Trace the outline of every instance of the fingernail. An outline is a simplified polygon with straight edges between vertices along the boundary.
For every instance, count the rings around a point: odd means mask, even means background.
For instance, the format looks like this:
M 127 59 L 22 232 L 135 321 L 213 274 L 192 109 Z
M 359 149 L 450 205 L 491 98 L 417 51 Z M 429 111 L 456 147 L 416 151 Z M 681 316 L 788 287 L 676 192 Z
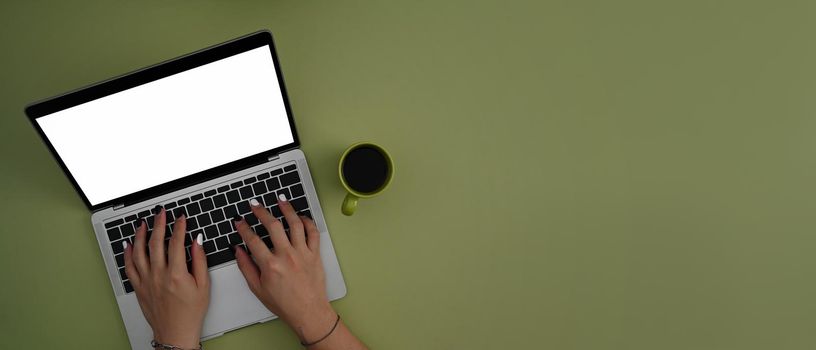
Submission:
M 283 202 L 286 202 L 287 200 L 286 196 L 283 194 L 279 194 L 278 197 L 279 200 Z
M 160 213 L 163 208 L 161 205 L 156 205 L 153 210 L 153 214 L 157 214 Z
M 199 233 L 196 238 L 196 242 L 199 246 L 203 245 L 203 235 L 200 233 Z
M 242 216 L 240 215 L 235 215 L 232 219 L 235 224 L 236 222 L 236 224 L 242 220 Z
M 127 240 L 123 240 L 122 243 L 123 249 L 126 249 L 128 245 Z
M 255 198 L 251 198 L 249 202 L 251 206 L 256 207 L 260 205 L 260 203 Z

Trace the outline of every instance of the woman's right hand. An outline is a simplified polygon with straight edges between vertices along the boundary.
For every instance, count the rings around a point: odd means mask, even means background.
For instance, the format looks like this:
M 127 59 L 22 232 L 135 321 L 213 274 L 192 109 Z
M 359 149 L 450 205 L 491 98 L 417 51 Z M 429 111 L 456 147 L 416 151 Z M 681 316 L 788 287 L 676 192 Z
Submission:
M 302 342 L 311 343 L 323 337 L 333 329 L 338 317 L 329 303 L 326 292 L 325 276 L 320 255 L 320 233 L 312 220 L 304 216 L 298 217 L 290 203 L 285 200 L 279 200 L 278 204 L 290 229 L 288 238 L 281 222 L 257 201 L 253 199 L 250 203 L 252 211 L 269 233 L 274 250 L 270 250 L 244 220 L 239 219 L 235 222 L 236 228 L 251 253 L 252 257 L 240 246 L 236 247 L 236 257 L 238 265 L 245 277 L 250 289 L 266 307 L 294 329 Z M 341 321 L 328 338 L 309 348 L 315 349 L 332 348 L 337 346 L 350 349 L 365 349 L 364 345 L 355 338 Z

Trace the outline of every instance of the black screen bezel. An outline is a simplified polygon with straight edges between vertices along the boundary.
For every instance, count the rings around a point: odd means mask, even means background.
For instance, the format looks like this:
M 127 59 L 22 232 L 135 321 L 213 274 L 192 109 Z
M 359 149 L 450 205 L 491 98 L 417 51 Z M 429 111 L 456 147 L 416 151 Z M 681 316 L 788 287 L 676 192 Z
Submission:
M 25 107 L 25 113 L 43 141 L 89 209 L 94 211 L 119 204 L 127 205 L 151 198 L 253 166 L 265 162 L 271 157 L 286 150 L 299 147 L 299 141 L 272 35 L 270 31 L 263 30 L 144 68 L 63 94 L 33 103 Z M 268 46 L 273 60 L 280 89 L 293 138 L 293 142 L 285 145 L 155 186 L 127 195 L 92 205 L 60 156 L 35 120 L 41 117 L 157 80 L 263 46 Z M 148 154 L 141 163 L 134 159 L 134 166 L 150 166 L 150 158 Z M 98 147 L 108 147 L 108 145 L 98 145 Z

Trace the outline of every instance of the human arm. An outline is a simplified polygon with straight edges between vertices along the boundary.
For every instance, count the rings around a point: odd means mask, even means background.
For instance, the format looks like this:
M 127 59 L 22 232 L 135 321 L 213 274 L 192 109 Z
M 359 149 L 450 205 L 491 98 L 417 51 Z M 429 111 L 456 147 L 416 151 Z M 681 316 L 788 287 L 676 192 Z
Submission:
M 191 246 L 192 272 L 187 269 L 184 241 L 186 233 L 186 217 L 182 216 L 175 221 L 172 235 L 165 253 L 165 229 L 166 219 L 165 210 L 161 208 L 155 218 L 155 224 L 149 242 L 146 242 L 147 225 L 142 221 L 136 231 L 133 246 L 125 245 L 125 267 L 126 273 L 133 286 L 137 299 L 145 317 L 154 332 L 154 339 L 159 343 L 172 345 L 186 349 L 195 349 L 199 347 L 202 326 L 209 302 L 209 285 L 210 281 L 200 235 Z
M 341 319 L 335 329 L 331 331 L 338 317 L 328 301 L 326 293 L 325 275 L 319 249 L 320 241 L 320 233 L 312 220 L 306 217 L 298 217 L 289 202 L 285 200 L 279 200 L 278 204 L 290 228 L 289 237 L 285 233 L 282 223 L 253 199 L 250 203 L 253 213 L 269 232 L 275 250 L 270 250 L 242 219 L 236 220 L 235 225 L 244 242 L 252 253 L 252 257 L 240 247 L 236 247 L 236 256 L 239 267 L 246 279 L 250 289 L 269 310 L 278 316 L 295 331 L 302 342 L 312 343 L 329 334 L 326 338 L 307 348 L 311 350 L 344 349 L 366 349 L 365 345 L 351 333 Z

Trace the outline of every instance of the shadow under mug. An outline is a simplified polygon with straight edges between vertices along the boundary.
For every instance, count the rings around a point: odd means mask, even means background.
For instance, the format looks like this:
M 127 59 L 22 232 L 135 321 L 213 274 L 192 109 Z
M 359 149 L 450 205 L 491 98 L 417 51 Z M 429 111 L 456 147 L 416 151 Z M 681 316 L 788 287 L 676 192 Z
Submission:
M 355 213 L 359 199 L 373 197 L 381 193 L 387 189 L 393 176 L 394 170 L 394 166 L 391 157 L 385 149 L 371 142 L 358 142 L 348 147 L 342 155 L 339 162 L 339 175 L 341 183 L 347 192 L 341 208 L 343 214 L 349 216 Z M 360 179 L 348 178 L 353 176 L 362 177 L 372 177 L 372 172 L 377 172 L 373 176 L 380 182 L 374 189 L 368 188 L 363 191 L 357 189 L 350 183 Z M 354 167 L 354 169 L 346 169 L 348 173 L 344 173 L 344 167 Z M 386 171 L 384 175 L 379 174 L 383 169 Z M 377 158 L 377 154 L 382 157 Z M 360 154 L 364 152 L 368 154 Z M 353 157 L 349 157 L 350 153 Z M 352 158 L 351 162 L 347 163 Z

